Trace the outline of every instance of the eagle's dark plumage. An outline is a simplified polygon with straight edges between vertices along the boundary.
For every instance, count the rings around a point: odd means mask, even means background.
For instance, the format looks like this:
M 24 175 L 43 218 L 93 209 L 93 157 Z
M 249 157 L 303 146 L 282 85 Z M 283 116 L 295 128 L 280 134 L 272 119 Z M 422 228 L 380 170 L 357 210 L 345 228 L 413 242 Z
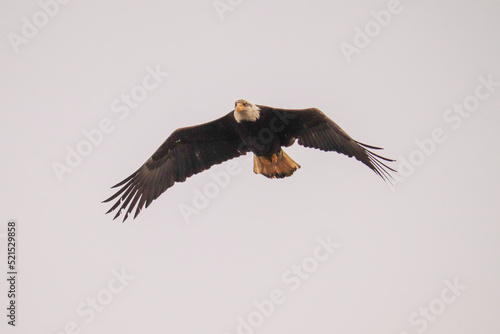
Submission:
M 280 178 L 292 175 L 300 166 L 289 157 L 281 148 L 291 146 L 297 139 L 300 145 L 325 151 L 333 151 L 353 157 L 362 162 L 385 180 L 390 181 L 391 177 L 389 171 L 395 171 L 381 160 L 394 161 L 376 154 L 368 149 L 381 149 L 358 142 L 353 139 L 334 122 L 318 109 L 314 108 L 295 110 L 274 108 L 252 104 L 244 100 L 238 100 L 235 105 L 235 110 L 220 118 L 204 124 L 179 129 L 173 132 L 157 150 L 140 168 L 127 178 L 114 186 L 120 188 L 114 195 L 103 202 L 117 201 L 107 213 L 118 209 L 115 219 L 125 210 L 124 222 L 135 208 L 134 219 L 144 207 L 148 207 L 151 203 L 176 182 L 183 182 L 189 177 L 208 169 L 212 166 L 250 152 L 254 153 L 254 171 L 270 178 Z

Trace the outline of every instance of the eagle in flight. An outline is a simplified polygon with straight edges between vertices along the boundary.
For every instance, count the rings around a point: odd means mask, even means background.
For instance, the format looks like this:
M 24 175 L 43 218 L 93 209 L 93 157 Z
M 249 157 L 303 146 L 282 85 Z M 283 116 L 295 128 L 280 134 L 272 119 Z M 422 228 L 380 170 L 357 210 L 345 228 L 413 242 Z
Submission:
M 269 178 L 283 178 L 291 175 L 301 166 L 284 152 L 283 147 L 289 147 L 297 140 L 300 145 L 325 151 L 332 151 L 356 158 L 389 183 L 392 178 L 389 171 L 397 172 L 381 161 L 395 161 L 383 157 L 369 150 L 377 150 L 382 148 L 366 145 L 353 139 L 333 121 L 317 108 L 299 109 L 283 109 L 254 104 L 244 100 L 237 100 L 235 104 L 235 109 L 219 119 L 199 125 L 177 129 L 166 140 L 142 166 L 131 175 L 112 188 L 120 187 L 118 191 L 104 202 L 117 201 L 107 213 L 117 210 L 114 220 L 125 210 L 124 222 L 135 208 L 134 219 L 140 213 L 143 207 L 147 207 L 176 182 L 183 182 L 189 177 L 208 169 L 212 166 L 245 154 L 250 152 L 254 153 L 254 172 Z

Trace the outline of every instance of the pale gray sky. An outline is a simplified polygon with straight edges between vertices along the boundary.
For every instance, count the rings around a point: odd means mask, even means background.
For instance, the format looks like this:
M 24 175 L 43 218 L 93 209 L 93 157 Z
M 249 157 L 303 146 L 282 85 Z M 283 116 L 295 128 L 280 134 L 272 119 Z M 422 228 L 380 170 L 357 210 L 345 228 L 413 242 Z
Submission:
M 8 327 L 2 306 L 1 333 L 137 333 L 141 332 L 190 333 L 354 333 L 492 333 L 500 327 L 500 247 L 499 204 L 500 38 L 500 4 L 496 1 L 281 1 L 125 1 L 89 2 L 44 0 L 23 2 L 2 1 L 0 13 L 1 94 L 0 163 L 0 267 L 5 269 L 7 221 L 17 219 L 19 273 L 17 330 Z M 135 171 L 176 128 L 209 121 L 229 112 L 240 97 L 258 104 L 290 108 L 319 107 L 356 140 L 385 148 L 382 155 L 398 159 L 399 176 L 393 190 L 361 163 L 341 155 L 293 146 L 286 152 L 303 167 L 290 178 L 272 181 L 253 173 L 250 155 L 216 167 L 168 190 L 136 219 L 123 224 L 104 214 L 110 206 L 99 203 L 114 192 L 108 188 Z M 7 305 L 7 281 L 0 280 L 0 305 Z

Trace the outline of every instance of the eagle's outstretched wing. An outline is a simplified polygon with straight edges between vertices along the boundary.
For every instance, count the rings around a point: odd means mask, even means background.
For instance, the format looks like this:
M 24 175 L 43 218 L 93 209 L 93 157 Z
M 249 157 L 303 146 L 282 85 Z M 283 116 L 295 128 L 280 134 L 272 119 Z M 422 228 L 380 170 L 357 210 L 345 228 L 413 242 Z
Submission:
M 287 119 L 288 123 L 284 129 L 283 134 L 290 143 L 297 138 L 299 144 L 306 147 L 319 149 L 325 151 L 333 151 L 353 157 L 362 162 L 366 165 L 386 181 L 391 182 L 392 177 L 388 171 L 397 172 L 380 160 L 384 160 L 390 162 L 395 161 L 381 156 L 369 150 L 370 149 L 377 150 L 381 148 L 368 145 L 357 141 L 350 137 L 344 130 L 317 108 L 301 109 L 278 109 L 272 108 L 274 113 L 282 113 L 282 119 Z
M 234 118 L 232 112 L 225 116 L 213 121 L 200 125 L 176 129 L 148 160 L 134 173 L 113 187 L 121 187 L 114 195 L 103 202 L 107 202 L 118 199 L 108 212 L 118 209 L 114 219 L 121 214 L 122 210 L 126 210 L 123 221 L 127 219 L 129 214 L 136 208 L 134 218 L 138 215 L 144 206 L 148 207 L 151 203 L 176 182 L 183 182 L 189 177 L 208 169 L 212 166 L 247 153 L 234 129 Z

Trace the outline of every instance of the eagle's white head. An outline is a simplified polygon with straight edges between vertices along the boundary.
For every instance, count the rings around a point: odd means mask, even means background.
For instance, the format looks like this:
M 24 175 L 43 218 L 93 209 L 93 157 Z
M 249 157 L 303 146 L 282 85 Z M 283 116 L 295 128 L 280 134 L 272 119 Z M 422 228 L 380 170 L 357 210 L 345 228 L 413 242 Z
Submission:
M 234 116 L 237 122 L 241 124 L 241 121 L 251 121 L 253 122 L 260 118 L 260 108 L 253 104 L 245 100 L 241 99 L 235 102 L 235 107 Z

